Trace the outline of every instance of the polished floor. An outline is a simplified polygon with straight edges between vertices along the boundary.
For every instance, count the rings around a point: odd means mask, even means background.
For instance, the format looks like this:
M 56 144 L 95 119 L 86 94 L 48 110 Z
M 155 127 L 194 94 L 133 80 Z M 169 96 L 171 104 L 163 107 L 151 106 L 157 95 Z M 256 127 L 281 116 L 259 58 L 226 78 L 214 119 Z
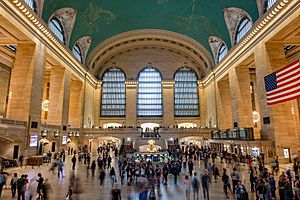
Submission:
M 64 177 L 58 178 L 57 175 L 49 172 L 50 164 L 49 166 L 45 165 L 33 168 L 28 166 L 20 168 L 9 169 L 5 170 L 10 173 L 10 175 L 7 179 L 7 184 L 9 185 L 12 173 L 17 172 L 19 175 L 24 174 L 28 174 L 29 178 L 29 183 L 32 179 L 32 183 L 29 187 L 27 193 L 36 189 L 36 185 L 37 173 L 41 173 L 47 181 L 51 188 L 49 196 L 49 200 L 61 200 L 65 198 L 71 183 L 76 184 L 77 191 L 73 195 L 73 200 L 111 200 L 111 187 L 108 175 L 109 171 L 106 170 L 105 186 L 100 188 L 99 183 L 98 174 L 93 177 L 87 171 L 86 165 L 77 163 L 76 169 L 75 171 L 71 170 L 71 157 L 67 157 L 64 169 Z M 164 200 L 185 200 L 185 195 L 183 183 L 183 177 L 187 174 L 185 169 L 179 178 L 178 185 L 174 184 L 173 176 L 169 174 L 169 183 L 167 186 L 161 185 L 160 190 L 156 190 L 157 199 Z M 140 185 L 129 186 L 125 185 L 120 186 L 122 195 L 122 199 L 129 200 L 138 200 L 138 197 L 140 189 Z M 213 181 L 210 187 L 210 200 L 225 199 L 221 179 L 217 182 Z M 242 178 L 247 186 L 249 192 L 249 177 L 247 167 L 241 165 L 239 169 L 242 175 Z M 8 185 L 8 187 L 4 189 L 1 199 L 12 199 L 10 190 Z M 196 171 L 199 175 L 203 173 L 203 161 L 196 161 Z M 226 167 L 231 171 L 232 167 L 231 165 L 227 166 L 224 164 L 218 163 L 219 167 Z M 200 192 L 199 199 L 204 199 L 202 191 L 201 189 Z M 254 195 L 250 193 L 249 199 L 254 199 Z M 113 166 L 115 166 L 115 161 L 113 158 Z M 232 194 L 229 199 L 234 199 Z M 193 199 L 193 194 L 191 194 L 191 200 Z

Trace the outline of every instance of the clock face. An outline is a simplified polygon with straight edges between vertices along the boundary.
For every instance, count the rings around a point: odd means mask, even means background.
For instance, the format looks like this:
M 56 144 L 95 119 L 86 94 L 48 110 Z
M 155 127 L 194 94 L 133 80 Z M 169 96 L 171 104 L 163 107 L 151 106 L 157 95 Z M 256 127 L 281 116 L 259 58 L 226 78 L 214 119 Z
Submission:
M 44 111 L 48 111 L 49 104 L 49 100 L 44 100 L 42 103 L 42 110 Z

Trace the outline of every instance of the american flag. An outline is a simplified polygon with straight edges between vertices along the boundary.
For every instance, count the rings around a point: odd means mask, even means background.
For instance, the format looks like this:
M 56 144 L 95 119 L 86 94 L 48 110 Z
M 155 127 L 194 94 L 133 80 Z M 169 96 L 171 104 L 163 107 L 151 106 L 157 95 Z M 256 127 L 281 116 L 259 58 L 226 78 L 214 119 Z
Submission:
M 300 98 L 300 65 L 299 60 L 296 60 L 288 65 L 264 77 L 266 93 L 267 97 L 267 104 L 270 105 L 276 104 L 295 99 Z

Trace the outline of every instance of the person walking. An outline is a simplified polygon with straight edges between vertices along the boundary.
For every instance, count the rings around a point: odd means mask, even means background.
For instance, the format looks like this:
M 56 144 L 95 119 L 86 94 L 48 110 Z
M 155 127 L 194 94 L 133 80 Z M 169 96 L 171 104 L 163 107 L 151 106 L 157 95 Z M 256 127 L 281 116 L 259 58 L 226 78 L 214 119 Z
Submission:
M 234 166 L 233 171 L 231 174 L 232 183 L 233 187 L 233 190 L 234 192 L 238 184 L 238 182 L 240 178 L 239 173 L 238 173 L 236 168 Z
M 248 200 L 248 194 L 246 188 L 242 183 L 241 181 L 238 181 L 238 184 L 235 191 L 236 196 L 237 200 Z
M 10 185 L 11 185 L 12 198 L 14 198 L 16 194 L 17 184 L 18 179 L 17 174 L 18 173 L 14 173 L 13 177 L 12 177 Z
M 144 185 L 143 185 L 140 193 L 139 194 L 139 200 L 147 200 L 148 196 L 148 191 Z
M 163 170 L 162 168 L 163 177 L 163 181 L 164 185 L 167 185 L 168 181 L 168 178 L 169 170 L 167 166 L 168 165 L 164 165 Z
M 219 170 L 217 166 L 215 165 L 217 164 L 213 164 L 213 175 L 216 183 L 217 181 L 218 177 L 220 174 L 219 175 Z
M 186 175 L 184 180 L 185 192 L 186 196 L 186 200 L 190 200 L 190 192 L 192 183 L 188 176 Z
M 115 172 L 114 167 L 112 167 L 109 174 L 112 187 L 113 188 L 115 181 L 116 177 L 116 173 Z
M 121 200 L 121 190 L 117 188 L 119 187 L 118 186 L 115 182 L 114 187 L 115 188 L 113 188 L 111 193 L 112 195 L 112 200 Z
M 99 172 L 100 188 L 102 186 L 104 186 L 105 172 L 103 168 L 101 168 Z
M 75 170 L 76 160 L 76 156 L 74 155 L 71 161 L 72 161 L 72 169 Z
M 203 191 L 204 198 L 205 200 L 207 196 L 207 200 L 209 200 L 209 184 L 211 181 L 211 179 L 208 173 L 208 169 L 207 171 L 205 168 L 204 173 L 201 178 L 202 187 Z
M 152 186 L 151 188 L 150 186 L 149 199 L 150 200 L 156 200 L 156 198 L 154 186 Z
M 194 167 L 194 165 L 191 159 L 190 161 L 189 159 L 188 164 L 189 175 L 192 176 L 192 172 Z
M 223 188 L 226 198 L 229 198 L 228 191 L 227 189 L 231 190 L 230 188 L 230 184 L 229 177 L 226 172 L 226 170 L 224 167 L 223 172 L 222 178 L 223 184 Z
M 64 165 L 62 159 L 60 159 L 58 163 L 58 177 L 59 179 L 61 174 L 63 178 L 63 167 Z
M 17 186 L 18 198 L 16 199 L 20 200 L 23 199 L 21 200 L 25 200 L 25 196 L 26 186 L 27 182 L 26 184 L 26 177 L 25 175 L 21 175 L 21 176 L 17 181 Z
M 92 176 L 93 178 L 95 174 L 96 164 L 95 160 L 94 160 L 91 165 Z
M 44 186 L 44 179 L 41 174 L 42 173 L 38 173 L 38 177 L 39 177 L 36 181 L 38 182 L 37 189 L 37 194 L 39 195 L 38 198 L 41 199 L 42 193 L 41 193 Z
M 1 198 L 2 191 L 5 184 L 5 177 L 3 172 L 0 172 L 0 196 Z
M 193 194 L 193 198 L 194 200 L 198 200 L 199 198 L 199 193 L 200 181 L 198 177 L 197 178 L 197 173 L 195 172 L 193 177 L 192 178 L 192 182 Z

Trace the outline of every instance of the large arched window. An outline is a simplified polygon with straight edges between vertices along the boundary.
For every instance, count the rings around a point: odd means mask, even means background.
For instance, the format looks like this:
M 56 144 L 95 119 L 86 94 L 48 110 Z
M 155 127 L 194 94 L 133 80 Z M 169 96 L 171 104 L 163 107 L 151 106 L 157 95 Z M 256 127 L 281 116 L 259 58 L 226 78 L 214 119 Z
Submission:
M 63 27 L 60 21 L 55 17 L 53 17 L 49 22 L 49 27 L 51 30 L 59 39 L 60 40 L 65 44 L 65 39 Z
M 217 63 L 219 63 L 227 54 L 228 50 L 225 44 L 226 43 L 221 43 L 221 45 L 219 46 L 217 58 Z
M 137 115 L 140 116 L 162 116 L 163 114 L 162 97 L 162 87 L 161 83 L 162 79 L 160 72 L 158 71 L 154 68 L 150 67 L 146 67 L 139 73 L 138 80 L 138 88 L 137 109 Z
M 266 0 L 265 3 L 264 8 L 264 12 L 266 12 L 275 4 L 277 0 Z
M 125 75 L 120 69 L 116 68 L 111 68 L 105 72 L 102 78 L 102 88 L 101 109 L 101 116 L 111 117 L 118 116 L 125 116 L 126 102 L 126 96 L 125 79 Z
M 184 67 L 180 69 L 175 73 L 175 81 L 174 102 L 174 110 L 175 116 L 199 116 L 199 100 L 198 91 L 197 76 L 195 72 L 191 69 L 187 67 Z
M 36 7 L 35 2 L 34 0 L 25 0 L 25 3 L 34 11 L 36 11 Z
M 252 25 L 252 24 L 249 18 L 248 17 L 244 17 L 240 22 L 237 28 L 235 40 L 236 43 L 238 43 L 244 35 L 246 35 L 247 32 L 251 29 Z
M 72 51 L 74 55 L 80 62 L 80 63 L 84 63 L 81 61 L 83 61 L 82 57 L 82 53 L 81 49 L 78 44 L 75 44 L 72 50 Z

